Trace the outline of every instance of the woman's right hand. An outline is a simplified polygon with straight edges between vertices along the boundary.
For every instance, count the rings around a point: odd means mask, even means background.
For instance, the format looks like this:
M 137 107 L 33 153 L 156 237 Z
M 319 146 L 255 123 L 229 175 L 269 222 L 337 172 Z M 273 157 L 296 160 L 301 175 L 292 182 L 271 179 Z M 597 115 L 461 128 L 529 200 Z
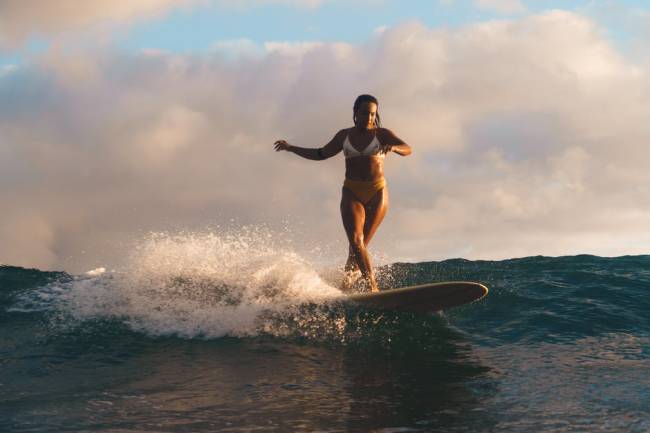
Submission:
M 284 140 L 279 140 L 274 143 L 274 147 L 276 151 L 288 151 L 290 150 L 292 146 L 287 142 Z

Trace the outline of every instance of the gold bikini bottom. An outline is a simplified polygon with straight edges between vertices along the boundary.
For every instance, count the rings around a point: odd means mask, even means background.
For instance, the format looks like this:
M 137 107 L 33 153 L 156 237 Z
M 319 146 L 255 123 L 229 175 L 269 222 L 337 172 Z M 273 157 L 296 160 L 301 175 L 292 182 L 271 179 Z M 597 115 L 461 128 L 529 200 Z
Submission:
M 381 179 L 373 181 L 361 181 L 346 179 L 345 178 L 343 186 L 352 192 L 355 197 L 364 204 L 366 204 L 380 191 L 386 186 L 385 178 L 382 177 Z

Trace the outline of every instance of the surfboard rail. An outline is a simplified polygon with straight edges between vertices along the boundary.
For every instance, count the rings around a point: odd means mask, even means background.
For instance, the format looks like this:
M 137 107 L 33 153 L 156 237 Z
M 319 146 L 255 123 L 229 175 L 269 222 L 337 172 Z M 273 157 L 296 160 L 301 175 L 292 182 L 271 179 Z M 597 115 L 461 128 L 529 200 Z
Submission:
M 378 292 L 368 292 L 349 295 L 347 301 L 374 308 L 416 312 L 434 312 L 444 310 L 479 300 L 486 296 L 489 291 L 487 287 L 481 283 L 465 281 L 454 281 L 452 282 L 442 282 L 382 290 Z

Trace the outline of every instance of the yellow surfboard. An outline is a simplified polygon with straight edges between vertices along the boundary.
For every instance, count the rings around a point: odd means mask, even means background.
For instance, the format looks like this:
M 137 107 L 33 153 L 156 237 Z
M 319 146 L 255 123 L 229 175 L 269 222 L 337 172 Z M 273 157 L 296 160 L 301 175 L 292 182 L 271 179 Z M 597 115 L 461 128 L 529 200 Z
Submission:
M 372 292 L 349 295 L 347 299 L 352 302 L 365 306 L 382 309 L 392 309 L 413 312 L 435 312 L 466 304 L 480 299 L 486 296 L 489 288 L 479 283 L 458 281 L 460 282 L 444 282 L 382 290 L 378 292 Z

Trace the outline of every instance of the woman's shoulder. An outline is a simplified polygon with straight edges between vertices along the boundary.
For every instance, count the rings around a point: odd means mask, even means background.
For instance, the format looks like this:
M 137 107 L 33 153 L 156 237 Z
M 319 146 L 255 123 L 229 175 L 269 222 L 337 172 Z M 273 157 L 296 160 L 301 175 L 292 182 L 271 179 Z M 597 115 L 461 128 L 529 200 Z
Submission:
M 346 139 L 344 138 L 348 137 L 354 128 L 354 127 L 350 128 L 345 128 L 340 130 L 336 133 L 335 138 L 342 143 Z
M 390 137 L 394 136 L 393 132 L 390 129 L 382 127 L 378 127 L 377 130 L 377 136 L 379 140 L 383 142 L 390 138 Z
M 377 135 L 379 139 L 382 143 L 388 142 L 390 143 L 398 141 L 401 142 L 401 140 L 397 137 L 393 131 L 387 128 L 379 127 L 377 133 Z
M 346 137 L 348 136 L 350 129 L 351 128 L 345 128 L 340 130 L 334 135 L 334 136 L 330 142 L 332 145 L 336 144 L 336 146 L 342 146 L 344 142 Z

